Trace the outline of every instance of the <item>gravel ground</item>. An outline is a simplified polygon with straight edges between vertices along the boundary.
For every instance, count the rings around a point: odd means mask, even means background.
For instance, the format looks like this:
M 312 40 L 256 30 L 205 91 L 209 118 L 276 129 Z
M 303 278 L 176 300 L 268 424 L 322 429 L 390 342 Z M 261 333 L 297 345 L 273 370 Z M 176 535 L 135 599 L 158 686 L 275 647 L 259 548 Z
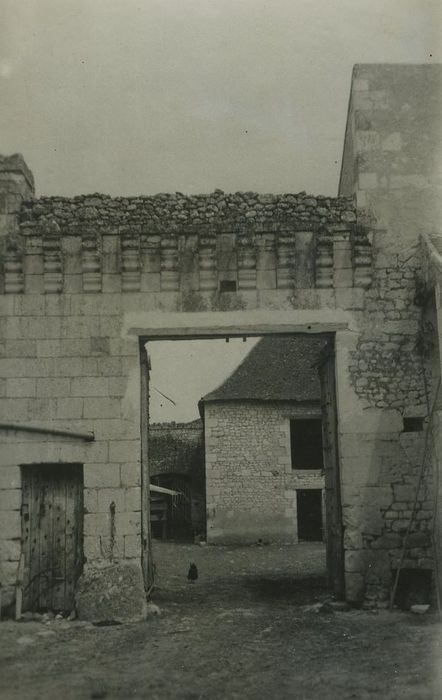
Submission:
M 162 615 L 151 615 L 145 623 L 98 627 L 86 623 L 65 621 L 0 623 L 0 697 L 13 700 L 51 698 L 131 698 L 205 700 L 284 698 L 325 700 L 379 698 L 389 700 L 413 700 L 442 698 L 436 676 L 442 672 L 442 626 L 436 615 L 378 611 L 318 612 L 321 602 L 327 598 L 324 579 L 324 548 L 319 544 L 303 544 L 296 547 L 215 547 L 155 542 L 154 548 L 157 570 L 157 584 L 152 597 Z M 196 584 L 188 584 L 186 576 L 190 561 L 196 562 L 200 574 Z

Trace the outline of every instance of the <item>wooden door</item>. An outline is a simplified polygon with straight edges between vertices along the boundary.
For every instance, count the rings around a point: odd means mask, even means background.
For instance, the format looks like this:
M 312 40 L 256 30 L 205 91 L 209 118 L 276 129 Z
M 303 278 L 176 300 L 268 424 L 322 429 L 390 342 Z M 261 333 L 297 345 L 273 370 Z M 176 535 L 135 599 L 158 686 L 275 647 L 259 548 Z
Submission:
M 83 558 L 83 465 L 71 464 L 47 464 L 26 466 L 22 467 L 22 549 L 24 560 L 23 609 L 35 611 L 71 611 L 74 605 L 74 595 L 76 582 L 82 570 Z
M 328 585 L 332 588 L 337 597 L 343 598 L 345 593 L 344 582 L 344 561 L 340 479 L 338 443 L 338 430 L 335 371 L 335 357 L 333 344 L 331 340 L 322 352 L 319 367 L 321 387 L 324 463 L 325 491 L 325 535 Z

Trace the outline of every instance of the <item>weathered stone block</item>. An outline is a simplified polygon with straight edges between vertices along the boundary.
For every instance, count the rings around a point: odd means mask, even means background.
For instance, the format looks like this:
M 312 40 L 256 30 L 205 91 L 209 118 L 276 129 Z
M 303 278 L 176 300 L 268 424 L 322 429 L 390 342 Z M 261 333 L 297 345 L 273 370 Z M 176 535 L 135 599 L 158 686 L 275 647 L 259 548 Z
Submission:
M 9 511 L 0 511 L 0 531 L 2 538 L 7 539 L 15 539 L 21 537 L 21 517 L 19 511 L 7 510 Z
M 345 572 L 345 597 L 348 602 L 356 603 L 360 603 L 364 600 L 365 592 L 365 582 L 363 574 L 359 573 L 349 572 Z
M 28 378 L 21 377 L 19 378 L 11 378 L 7 379 L 6 384 L 6 396 L 11 397 L 19 398 L 24 397 L 32 397 L 36 395 L 36 380 Z
M 109 536 L 111 527 L 110 516 L 109 512 L 105 513 L 88 513 L 84 515 L 84 532 L 85 536 L 96 536 L 98 535 Z
M 83 493 L 84 505 L 84 509 L 85 513 L 94 513 L 98 512 L 98 496 L 97 489 L 85 488 Z
M 392 491 L 390 486 L 371 486 L 363 489 L 362 496 L 362 502 L 370 506 L 388 507 L 392 502 Z
M 22 358 L 33 357 L 37 357 L 37 342 L 34 340 L 28 340 L 13 339 L 5 341 L 5 349 L 4 353 L 6 357 L 16 358 L 18 357 Z
M 121 322 L 120 317 L 112 316 L 103 316 L 99 318 L 100 335 L 103 337 L 119 337 L 121 334 Z
M 379 538 L 373 541 L 372 546 L 373 549 L 393 549 L 401 547 L 403 541 L 401 536 L 397 534 L 391 533 L 385 533 Z
M 359 529 L 355 528 L 350 528 L 346 527 L 348 528 L 344 528 L 344 548 L 347 550 L 357 550 L 362 549 L 363 543 L 362 535 Z
M 49 378 L 45 379 L 37 379 L 37 397 L 66 397 L 69 393 L 69 379 L 65 378 Z
M 276 289 L 277 280 L 276 279 L 276 268 L 272 269 L 258 269 L 256 275 L 256 285 L 257 289 L 265 289 L 269 290 L 272 289 Z
M 1 562 L 1 568 L 2 586 L 15 585 L 17 577 L 18 561 L 10 561 L 6 560 Z
M 124 509 L 128 512 L 136 512 L 141 510 L 141 492 L 139 487 L 134 487 L 125 489 L 125 505 Z
M 45 362 L 50 363 L 50 371 L 45 373 L 52 376 L 69 377 L 81 376 L 83 373 L 82 358 L 71 358 L 57 357 Z M 91 375 L 87 371 L 86 376 Z
M 78 377 L 71 380 L 71 396 L 92 397 L 99 397 L 108 396 L 108 379 L 104 377 Z
M 337 288 L 348 288 L 353 286 L 353 268 L 339 268 L 334 270 L 334 286 Z
M 87 568 L 78 581 L 76 597 L 76 607 L 78 618 L 95 622 L 112 620 L 121 622 L 145 620 L 146 614 L 146 599 L 140 564 L 125 563 L 112 565 L 101 569 L 95 569 Z
M 414 486 L 408 485 L 393 485 L 394 500 L 398 502 L 404 502 L 411 501 L 415 498 L 416 490 Z
M 10 511 L 19 510 L 21 507 L 21 489 L 7 489 L 5 490 L 0 490 L 0 511 Z
M 20 559 L 21 549 L 21 539 L 5 539 L 0 541 L 0 572 L 1 570 L 1 561 L 9 561 L 16 562 Z
M 141 556 L 141 539 L 139 535 L 125 535 L 124 538 L 124 556 L 127 558 L 137 558 Z
M 141 292 L 156 292 L 160 291 L 160 287 L 161 277 L 159 272 L 141 272 Z
M 130 535 L 136 535 L 140 533 L 141 529 L 141 518 L 140 513 L 136 513 L 128 512 L 125 513 L 119 512 L 116 517 L 117 528 L 117 532 L 119 536 Z
M 56 406 L 55 413 L 55 417 L 58 419 L 68 419 L 73 420 L 82 418 L 83 412 L 83 399 L 79 398 L 57 398 L 55 405 Z
M 125 463 L 121 465 L 121 482 L 123 486 L 139 486 L 141 482 L 141 464 L 138 462 L 134 462 L 132 463 Z
M 102 289 L 103 293 L 117 293 L 121 291 L 121 284 L 122 282 L 120 274 L 103 273 L 102 278 Z
M 98 561 L 104 557 L 101 552 L 100 543 L 100 536 L 97 534 L 93 534 L 88 536 L 85 535 L 83 539 L 83 550 L 86 561 Z
M 424 531 L 423 532 L 411 533 L 408 537 L 407 544 L 409 548 L 416 548 L 427 547 L 431 545 L 431 536 L 430 532 Z
M 345 551 L 345 572 L 358 572 L 363 573 L 365 570 L 365 552 L 362 550 L 354 550 L 350 551 Z
M 111 503 L 115 504 L 115 509 L 117 513 L 125 511 L 125 490 L 122 488 L 97 488 L 98 498 L 98 512 L 104 512 L 109 513 L 110 511 Z
M 21 489 L 21 477 L 20 468 L 17 466 L 0 466 L 0 489 Z M 0 453 L 1 455 L 1 448 Z
M 111 441 L 109 445 L 109 457 L 110 461 L 123 463 L 128 462 L 134 462 L 140 458 L 140 445 L 138 440 L 122 440 L 120 441 Z
M 120 484 L 120 468 L 119 464 L 103 464 L 99 463 L 97 464 L 92 463 L 84 465 L 84 483 L 85 487 L 93 488 L 106 487 L 118 487 Z
M 103 398 L 90 398 L 86 397 L 84 400 L 84 418 L 119 418 L 121 406 L 119 399 Z
M 16 315 L 29 316 L 43 316 L 45 313 L 45 295 L 37 296 L 26 296 L 16 296 L 14 302 L 14 312 Z

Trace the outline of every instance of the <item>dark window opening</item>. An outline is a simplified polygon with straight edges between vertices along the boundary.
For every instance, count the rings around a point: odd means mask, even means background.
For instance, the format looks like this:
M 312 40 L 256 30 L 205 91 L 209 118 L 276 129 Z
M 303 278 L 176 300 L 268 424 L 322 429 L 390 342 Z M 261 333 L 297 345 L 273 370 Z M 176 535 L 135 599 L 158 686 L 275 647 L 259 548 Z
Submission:
M 220 283 L 220 292 L 234 292 L 237 290 L 237 286 L 236 281 L 232 280 L 221 280 Z
M 424 426 L 424 417 L 403 417 L 403 432 L 419 432 L 423 430 Z
M 409 569 L 405 568 L 400 571 L 394 603 L 402 610 L 409 610 L 412 605 L 419 605 L 431 604 L 432 598 L 432 582 L 433 572 L 428 569 Z M 397 571 L 393 569 L 392 576 L 392 580 L 396 578 Z
M 290 424 L 291 457 L 292 469 L 323 469 L 322 419 L 291 419 Z
M 308 541 L 323 541 L 322 512 L 322 491 L 319 489 L 301 489 L 297 491 L 297 512 L 298 534 L 298 539 Z

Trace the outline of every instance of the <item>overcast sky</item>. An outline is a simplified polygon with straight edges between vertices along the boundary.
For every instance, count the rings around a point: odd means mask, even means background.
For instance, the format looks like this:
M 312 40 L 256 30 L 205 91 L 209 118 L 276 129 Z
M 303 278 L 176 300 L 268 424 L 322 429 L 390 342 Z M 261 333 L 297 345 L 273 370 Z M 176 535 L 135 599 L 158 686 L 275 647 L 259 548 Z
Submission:
M 223 339 L 168 341 L 156 341 L 146 344 L 151 363 L 149 414 L 150 422 L 187 422 L 199 417 L 198 402 L 202 397 L 219 386 L 233 371 L 258 341 L 260 338 L 247 338 L 245 342 L 240 338 L 230 338 L 228 343 Z M 162 396 L 159 392 L 167 396 Z
M 441 62 L 441 0 L 173 0 L 0 0 L 0 153 L 21 152 L 36 176 L 37 193 L 70 195 L 97 191 L 113 194 L 153 194 L 160 191 L 207 192 L 215 189 L 281 192 L 306 190 L 314 193 L 336 194 L 352 66 L 358 62 Z

